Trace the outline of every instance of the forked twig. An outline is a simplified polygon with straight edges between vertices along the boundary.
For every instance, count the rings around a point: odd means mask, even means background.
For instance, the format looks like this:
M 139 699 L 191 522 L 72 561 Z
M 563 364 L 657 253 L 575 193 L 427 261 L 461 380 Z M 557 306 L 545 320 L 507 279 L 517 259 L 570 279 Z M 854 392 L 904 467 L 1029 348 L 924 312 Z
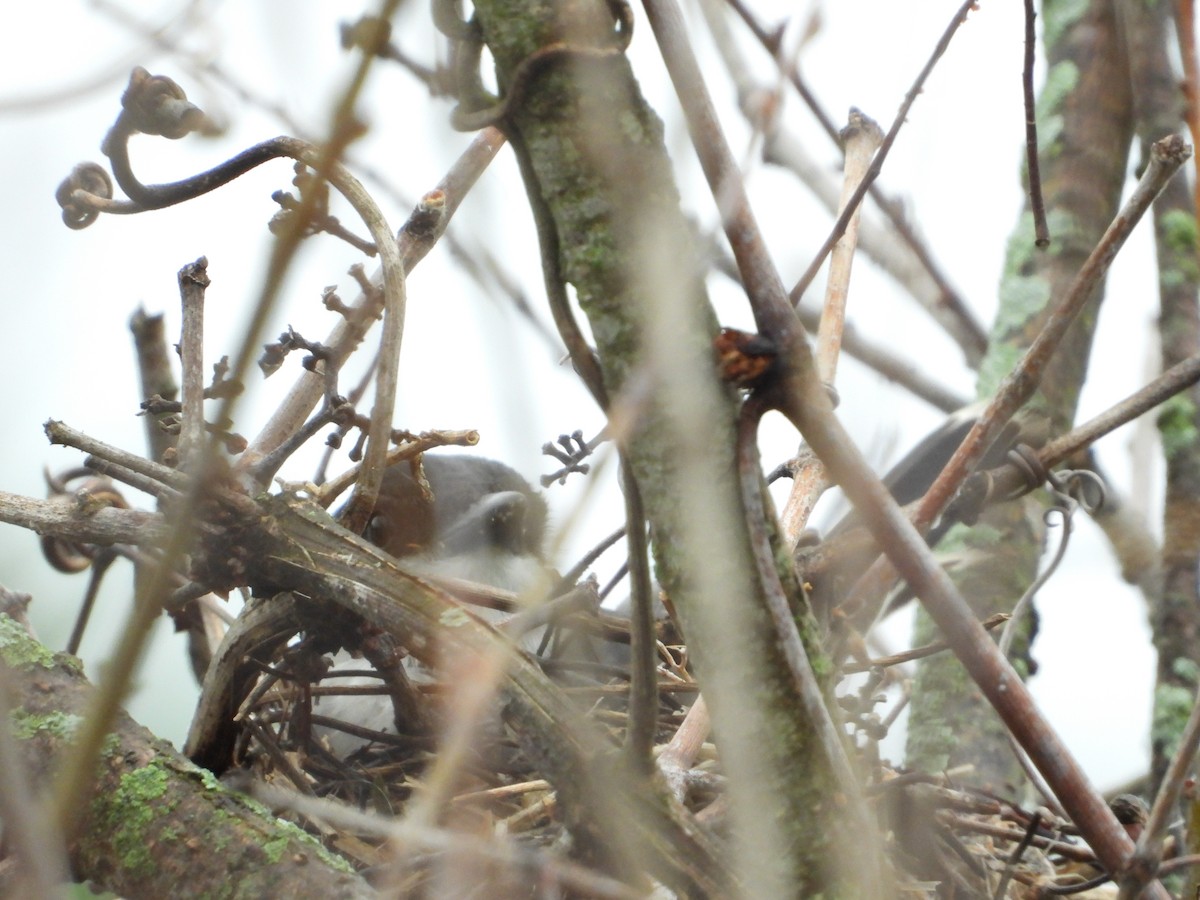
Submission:
M 909 249 L 936 292 L 934 296 L 914 295 L 961 347 L 969 364 L 976 367 L 987 348 L 987 334 L 947 278 L 907 219 L 903 206 L 880 189 L 876 182 L 868 187 L 869 194 L 886 217 L 895 232 Z M 838 129 L 802 76 L 797 66 L 792 65 L 785 74 L 833 143 L 838 144 Z M 775 58 L 778 41 L 777 33 L 769 33 L 742 0 L 726 0 L 764 48 Z M 793 151 L 799 149 L 799 143 L 780 132 L 769 149 L 785 157 L 795 155 Z M 780 158 L 779 163 L 796 168 Z M 832 209 L 834 203 L 826 203 Z M 892 267 L 884 265 L 890 272 Z
M 1040 770 L 1106 867 L 1119 872 L 1134 847 L 1100 796 L 1038 710 L 1023 683 L 985 633 L 954 586 L 836 420 L 806 344 L 768 258 L 740 183 L 733 176 L 732 155 L 719 130 L 697 65 L 682 37 L 677 7 L 663 0 L 647 0 L 647 9 L 689 123 L 695 145 L 714 195 L 721 198 L 726 227 L 759 328 L 779 350 L 779 368 L 771 392 L 781 411 L 796 424 L 864 515 L 873 534 L 920 596 L 970 674 Z M 1148 179 L 1159 187 L 1190 153 L 1177 137 L 1160 143 L 1158 171 Z M 1120 241 L 1105 244 L 1105 253 L 1114 253 Z M 1150 886 L 1154 896 L 1166 896 L 1157 884 Z M 973 4 L 968 1 L 959 12 L 963 17 Z
M 1167 182 L 1192 154 L 1192 148 L 1179 136 L 1173 135 L 1156 142 L 1152 148 L 1149 164 L 1133 193 L 1108 228 L 1061 299 L 1054 306 L 1041 330 L 1019 362 L 1000 385 L 985 411 L 920 503 L 914 524 L 922 531 L 927 528 L 1012 415 L 1033 395 L 1041 381 L 1047 365 L 1075 318 L 1091 298 L 1128 236 Z
M 976 6 L 976 0 L 966 0 L 956 12 L 906 96 L 893 122 L 874 157 L 873 162 L 862 181 L 847 202 L 825 242 L 818 251 L 808 268 L 788 294 L 794 306 L 798 303 L 814 279 L 825 259 L 844 232 L 871 185 L 878 176 L 900 130 L 907 118 L 908 114 L 936 65 L 945 52 L 958 29 L 965 21 L 969 12 Z
M 1162 858 L 1164 837 L 1168 826 L 1176 814 L 1177 803 L 1200 747 L 1200 694 L 1198 694 L 1174 755 L 1161 783 L 1144 829 L 1138 839 L 1135 852 L 1123 877 L 1119 879 L 1121 898 L 1131 900 L 1141 895 L 1142 889 L 1155 874 Z
M 441 235 L 467 192 L 504 144 L 504 137 L 496 128 L 487 128 L 478 133 L 436 188 L 427 193 L 398 235 L 402 266 L 407 274 L 421 261 Z M 271 477 L 274 471 L 259 471 L 257 467 L 263 456 L 276 448 L 295 430 L 302 426 L 306 418 L 324 395 L 323 374 L 305 371 L 242 456 L 239 465 L 261 483 Z M 365 334 L 363 326 L 354 324 L 365 320 L 368 325 L 374 320 L 368 312 L 374 308 L 374 299 L 364 294 L 351 303 L 349 316 L 341 318 L 323 342 L 330 356 L 324 365 L 339 367 L 359 344 Z M 379 284 L 378 275 L 373 278 L 373 283 Z

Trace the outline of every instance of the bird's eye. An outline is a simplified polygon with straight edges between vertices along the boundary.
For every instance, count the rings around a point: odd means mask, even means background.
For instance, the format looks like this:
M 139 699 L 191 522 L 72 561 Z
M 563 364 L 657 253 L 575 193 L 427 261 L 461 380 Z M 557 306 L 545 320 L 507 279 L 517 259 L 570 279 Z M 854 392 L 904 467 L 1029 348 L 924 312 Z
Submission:
M 370 542 L 378 546 L 386 546 L 391 529 L 391 524 L 387 516 L 376 514 L 371 519 L 364 530 L 363 535 Z

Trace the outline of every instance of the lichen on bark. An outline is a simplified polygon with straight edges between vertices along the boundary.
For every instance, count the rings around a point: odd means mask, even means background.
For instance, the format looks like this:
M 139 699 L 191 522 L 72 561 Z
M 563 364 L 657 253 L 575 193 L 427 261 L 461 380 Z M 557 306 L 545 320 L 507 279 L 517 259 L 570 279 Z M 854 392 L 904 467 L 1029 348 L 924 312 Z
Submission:
M 609 397 L 636 390 L 640 398 L 638 424 L 624 444 L 654 531 L 657 575 L 677 606 L 708 702 L 730 782 L 739 871 L 746 892 L 758 896 L 837 889 L 854 875 L 839 867 L 837 815 L 813 828 L 813 811 L 838 809 L 836 789 L 779 648 L 758 581 L 741 510 L 736 467 L 736 397 L 716 377 L 711 348 L 717 321 L 708 303 L 692 230 L 684 217 L 658 118 L 642 97 L 627 60 L 622 54 L 587 59 L 568 54 L 530 79 L 504 126 L 520 159 L 528 193 L 555 233 L 558 257 L 547 261 L 572 288 L 589 321 Z M 598 19 L 612 27 L 612 9 L 606 2 L 548 3 L 537 0 L 485 0 L 474 5 L 502 87 L 513 83 L 515 69 L 538 48 L 583 34 L 595 37 Z M 810 630 L 801 624 L 816 671 L 829 671 Z M 793 595 L 800 617 L 806 615 L 802 600 Z

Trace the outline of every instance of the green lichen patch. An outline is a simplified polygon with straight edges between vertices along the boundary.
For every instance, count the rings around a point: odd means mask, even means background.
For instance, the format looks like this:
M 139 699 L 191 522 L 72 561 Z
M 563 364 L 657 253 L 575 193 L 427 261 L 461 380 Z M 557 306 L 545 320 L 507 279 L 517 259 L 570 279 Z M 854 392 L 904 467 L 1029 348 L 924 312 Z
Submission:
M 1169 251 L 1160 265 L 1160 280 L 1165 287 L 1173 287 L 1197 284 L 1200 280 L 1200 268 L 1197 264 L 1197 227 L 1195 217 L 1189 212 L 1181 210 L 1173 210 L 1162 216 L 1159 224 L 1161 240 Z
M 0 615 L 0 656 L 7 665 L 15 669 L 23 669 L 35 666 L 48 669 L 53 668 L 57 661 L 55 654 L 29 636 L 22 626 L 6 615 Z
M 43 734 L 48 734 L 63 740 L 71 740 L 82 720 L 80 716 L 59 711 L 42 714 L 32 714 L 23 709 L 15 709 L 10 712 L 9 720 L 12 733 L 19 740 L 28 740 Z
M 1160 684 L 1155 691 L 1154 708 L 1151 729 L 1151 739 L 1154 746 L 1161 749 L 1161 755 L 1165 758 L 1170 758 L 1175 755 L 1180 738 L 1183 733 L 1194 702 L 1194 691 L 1178 685 Z
M 989 398 L 994 394 L 1001 383 L 1016 367 L 1024 353 L 1024 348 L 1012 343 L 993 342 L 980 367 L 976 395 L 981 398 Z
M 993 331 L 998 336 L 1020 333 L 1029 322 L 1044 311 L 1051 298 L 1051 290 L 1049 280 L 1035 275 L 1026 276 L 1012 275 L 1004 279 L 1000 286 L 1000 303 Z
M 1194 686 L 1200 684 L 1200 665 L 1195 661 L 1189 658 L 1183 657 L 1179 657 L 1172 663 L 1171 670 L 1173 675 L 1183 683 Z
M 1040 129 L 1043 118 L 1058 115 L 1064 102 L 1077 87 L 1080 76 L 1078 67 L 1071 61 L 1062 61 L 1052 66 L 1047 73 L 1045 83 L 1037 101 L 1035 113 L 1038 117 Z
M 1060 153 L 1061 141 L 1065 128 L 1065 121 L 1062 111 L 1063 100 L 1075 89 L 1079 79 L 1079 71 L 1073 62 L 1064 61 L 1053 66 L 1047 74 L 1047 80 L 1039 97 L 1035 114 L 1038 125 L 1037 143 L 1039 155 L 1044 159 L 1053 159 Z
M 1090 6 L 1089 0 L 1054 0 L 1043 4 L 1042 12 L 1043 38 L 1044 43 L 1047 48 L 1053 48 L 1066 31 L 1080 20 L 1086 13 Z
M 1187 393 L 1179 393 L 1164 403 L 1160 408 L 1157 420 L 1165 457 L 1170 461 L 1181 453 L 1190 451 L 1195 445 L 1199 436 L 1196 423 L 1197 410 L 1195 404 Z
M 134 875 L 143 874 L 148 876 L 154 872 L 157 865 L 157 857 L 163 844 L 178 838 L 154 825 L 171 811 L 163 802 L 170 784 L 170 773 L 160 758 L 154 758 L 148 765 L 123 775 L 114 790 L 99 793 L 92 802 L 92 810 L 101 833 L 105 833 L 121 860 L 121 867 Z
M 1162 216 L 1161 224 L 1167 245 L 1174 251 L 1182 253 L 1194 253 L 1197 245 L 1197 226 L 1195 216 L 1188 212 L 1181 210 L 1171 210 Z

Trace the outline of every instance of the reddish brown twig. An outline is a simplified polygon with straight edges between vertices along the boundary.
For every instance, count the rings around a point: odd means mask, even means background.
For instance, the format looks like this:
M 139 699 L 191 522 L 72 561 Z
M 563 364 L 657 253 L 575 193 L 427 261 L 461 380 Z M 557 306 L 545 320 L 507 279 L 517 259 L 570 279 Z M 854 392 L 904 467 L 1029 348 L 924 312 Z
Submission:
M 1178 40 L 1184 72 L 1182 87 L 1186 105 L 1185 110 L 1185 117 L 1192 139 L 1193 145 L 1200 145 L 1200 73 L 1198 67 L 1195 31 L 1196 25 L 1195 19 L 1194 0 L 1176 0 L 1175 7 L 1176 18 L 1175 29 Z M 1193 209 L 1200 209 L 1200 179 L 1194 179 Z
M 1154 143 L 1148 166 L 1132 195 L 1113 221 L 1064 295 L 1055 305 L 1044 326 L 1013 371 L 1004 379 L 986 410 L 921 502 L 914 523 L 921 531 L 927 528 L 1008 420 L 1036 391 L 1048 363 L 1075 318 L 1093 295 L 1128 236 L 1166 183 L 1191 155 L 1192 149 L 1180 136 L 1171 136 Z
M 1133 851 L 1132 842 L 1032 700 L 1024 684 L 982 628 L 955 587 L 837 421 L 814 366 L 811 353 L 767 255 L 724 136 L 719 129 L 699 68 L 683 36 L 680 10 L 668 0 L 647 0 L 646 8 L 676 90 L 684 108 L 694 144 L 714 196 L 720 198 L 726 228 L 760 332 L 778 348 L 779 360 L 771 396 L 780 409 L 800 430 L 865 517 L 872 532 L 930 612 L 960 660 L 1053 789 L 1105 866 L 1115 872 L 1121 871 Z M 1178 138 L 1155 145 L 1159 150 L 1135 196 L 1147 205 L 1150 186 L 1165 182 L 1164 170 L 1177 168 L 1188 155 Z M 1101 257 L 1109 261 L 1122 241 L 1106 242 Z M 953 26 L 940 43 L 934 61 L 948 42 Z M 1160 885 L 1149 886 L 1154 896 L 1166 896 Z M 1113 227 L 1127 235 L 1132 222 Z M 964 18 L 972 3 L 966 3 L 958 15 Z

